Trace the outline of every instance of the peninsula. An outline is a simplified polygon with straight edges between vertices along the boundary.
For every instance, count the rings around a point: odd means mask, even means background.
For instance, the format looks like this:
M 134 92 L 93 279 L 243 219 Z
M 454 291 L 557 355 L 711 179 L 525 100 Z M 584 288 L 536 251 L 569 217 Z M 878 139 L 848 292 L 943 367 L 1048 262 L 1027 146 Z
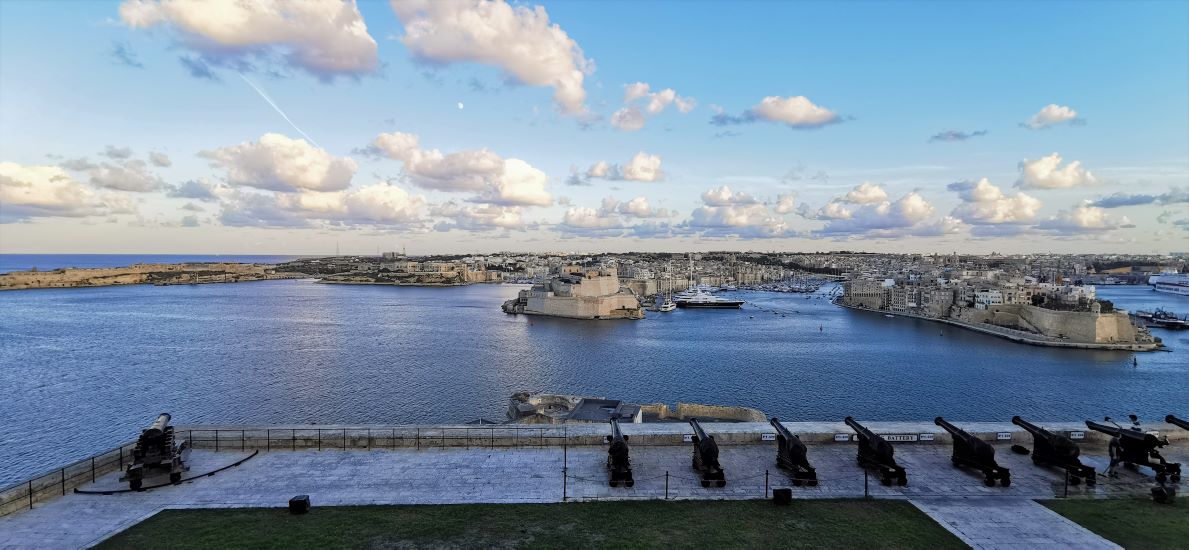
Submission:
M 32 270 L 0 274 L 0 290 L 13 290 L 47 288 L 69 288 L 145 284 L 165 285 L 223 283 L 281 279 L 303 278 L 306 274 L 284 271 L 273 264 L 220 263 L 138 264 L 124 267 L 102 268 L 65 268 L 46 271 Z

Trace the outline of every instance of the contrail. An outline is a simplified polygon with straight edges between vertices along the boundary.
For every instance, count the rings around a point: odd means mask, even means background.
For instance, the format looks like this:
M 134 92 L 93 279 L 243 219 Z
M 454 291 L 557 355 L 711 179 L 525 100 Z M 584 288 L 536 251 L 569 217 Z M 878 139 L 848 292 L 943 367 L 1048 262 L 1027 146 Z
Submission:
M 298 132 L 317 147 L 322 148 L 319 144 L 294 123 L 286 114 L 263 90 L 242 74 L 239 74 L 243 80 L 259 94 L 281 116 Z

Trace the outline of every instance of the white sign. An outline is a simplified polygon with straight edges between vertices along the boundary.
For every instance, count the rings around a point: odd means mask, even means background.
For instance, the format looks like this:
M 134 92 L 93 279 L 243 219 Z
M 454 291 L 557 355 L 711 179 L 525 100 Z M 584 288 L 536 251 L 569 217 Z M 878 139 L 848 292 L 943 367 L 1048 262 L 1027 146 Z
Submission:
M 776 434 L 774 433 L 764 433 L 762 434 L 761 435 L 761 441 L 775 441 L 776 439 Z
M 919 435 L 919 440 L 922 441 L 934 441 L 934 434 L 930 433 L 923 433 Z
M 683 441 L 686 442 L 692 442 L 693 440 L 693 434 L 683 434 Z
M 1083 431 L 1071 431 L 1069 435 L 1070 439 L 1080 440 L 1085 438 L 1085 434 Z
M 851 434 L 834 434 L 834 442 L 849 442 L 851 439 Z
M 892 442 L 914 442 L 918 440 L 917 434 L 890 434 L 881 436 L 887 441 Z
M 1010 441 L 1012 438 L 1012 432 L 998 432 L 995 439 L 1002 441 Z

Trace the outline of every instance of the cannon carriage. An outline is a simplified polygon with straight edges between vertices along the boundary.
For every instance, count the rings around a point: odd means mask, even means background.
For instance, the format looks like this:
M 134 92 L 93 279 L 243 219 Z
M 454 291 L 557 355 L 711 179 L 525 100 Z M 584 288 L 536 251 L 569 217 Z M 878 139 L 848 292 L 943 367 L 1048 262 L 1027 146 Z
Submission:
M 845 423 L 855 431 L 859 439 L 857 455 L 856 460 L 862 467 L 879 471 L 882 485 L 891 485 L 894 480 L 898 486 L 907 486 L 907 474 L 905 469 L 895 462 L 893 445 L 849 416 L 844 419 Z
M 995 459 L 995 448 L 987 442 L 974 436 L 952 424 L 940 416 L 935 418 L 935 424 L 941 427 L 951 434 L 953 442 L 953 451 L 951 462 L 956 467 L 968 466 L 980 470 L 985 477 L 984 484 L 989 487 L 995 486 L 997 479 L 1002 487 L 1010 486 L 1010 470 L 998 465 Z
M 696 418 L 689 421 L 694 432 L 692 439 L 692 467 L 701 474 L 701 487 L 709 487 L 713 485 L 720 488 L 726 485 L 725 473 L 718 461 L 719 450 L 716 442 L 713 437 L 707 434 Z
M 811 466 L 807 458 L 807 448 L 800 438 L 787 429 L 775 416 L 769 421 L 776 430 L 777 444 L 777 463 L 778 467 L 788 470 L 792 477 L 793 486 L 800 486 L 804 484 L 810 486 L 816 486 L 818 482 L 815 468 Z
M 629 488 L 634 486 L 634 478 L 632 473 L 627 436 L 623 435 L 619 425 L 618 419 L 612 418 L 610 422 L 612 433 L 608 438 L 609 443 L 608 454 L 606 464 L 609 474 L 609 486 L 614 487 L 620 486 Z
M 1054 433 L 1024 420 L 1018 416 L 1013 416 L 1012 423 L 1023 428 L 1033 436 L 1034 447 L 1031 453 L 1032 462 L 1037 466 L 1051 465 L 1065 470 L 1069 475 L 1069 484 L 1078 486 L 1084 478 L 1087 485 L 1094 485 L 1096 481 L 1096 472 L 1092 466 L 1082 464 L 1079 458 L 1080 454 L 1080 447 L 1068 437 Z
M 120 481 L 127 481 L 132 491 L 141 489 L 144 479 L 156 474 L 168 473 L 170 483 L 177 483 L 181 481 L 182 474 L 190 469 L 186 464 L 190 450 L 189 444 L 184 439 L 180 442 L 176 441 L 173 427 L 169 424 L 171 417 L 169 413 L 161 413 L 149 427 L 142 431 L 132 452 L 132 463 L 128 465 Z
M 1125 428 L 1113 423 L 1109 416 L 1103 420 L 1112 424 L 1110 425 L 1087 420 L 1085 424 L 1089 429 L 1110 435 L 1112 439 L 1110 444 L 1111 462 L 1112 467 L 1108 473 L 1113 475 L 1113 467 L 1120 462 L 1126 467 L 1133 468 L 1144 466 L 1152 469 L 1158 482 L 1170 481 L 1174 483 L 1179 482 L 1181 470 L 1179 463 L 1169 463 L 1160 453 L 1158 449 L 1168 444 L 1167 439 L 1162 439 L 1153 434 L 1147 433 L 1139 429 L 1136 417 L 1132 415 L 1133 428 Z

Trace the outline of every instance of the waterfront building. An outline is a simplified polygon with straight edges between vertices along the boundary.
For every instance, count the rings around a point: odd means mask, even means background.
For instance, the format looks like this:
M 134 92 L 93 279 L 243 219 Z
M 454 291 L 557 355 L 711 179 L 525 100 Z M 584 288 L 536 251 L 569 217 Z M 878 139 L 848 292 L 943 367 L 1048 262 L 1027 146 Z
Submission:
M 558 275 L 529 289 L 521 290 L 517 298 L 505 302 L 502 307 L 505 312 L 584 319 L 640 319 L 644 317 L 644 312 L 635 293 L 621 286 L 616 270 L 612 268 L 586 268 L 581 266 L 572 265 L 560 267 Z

